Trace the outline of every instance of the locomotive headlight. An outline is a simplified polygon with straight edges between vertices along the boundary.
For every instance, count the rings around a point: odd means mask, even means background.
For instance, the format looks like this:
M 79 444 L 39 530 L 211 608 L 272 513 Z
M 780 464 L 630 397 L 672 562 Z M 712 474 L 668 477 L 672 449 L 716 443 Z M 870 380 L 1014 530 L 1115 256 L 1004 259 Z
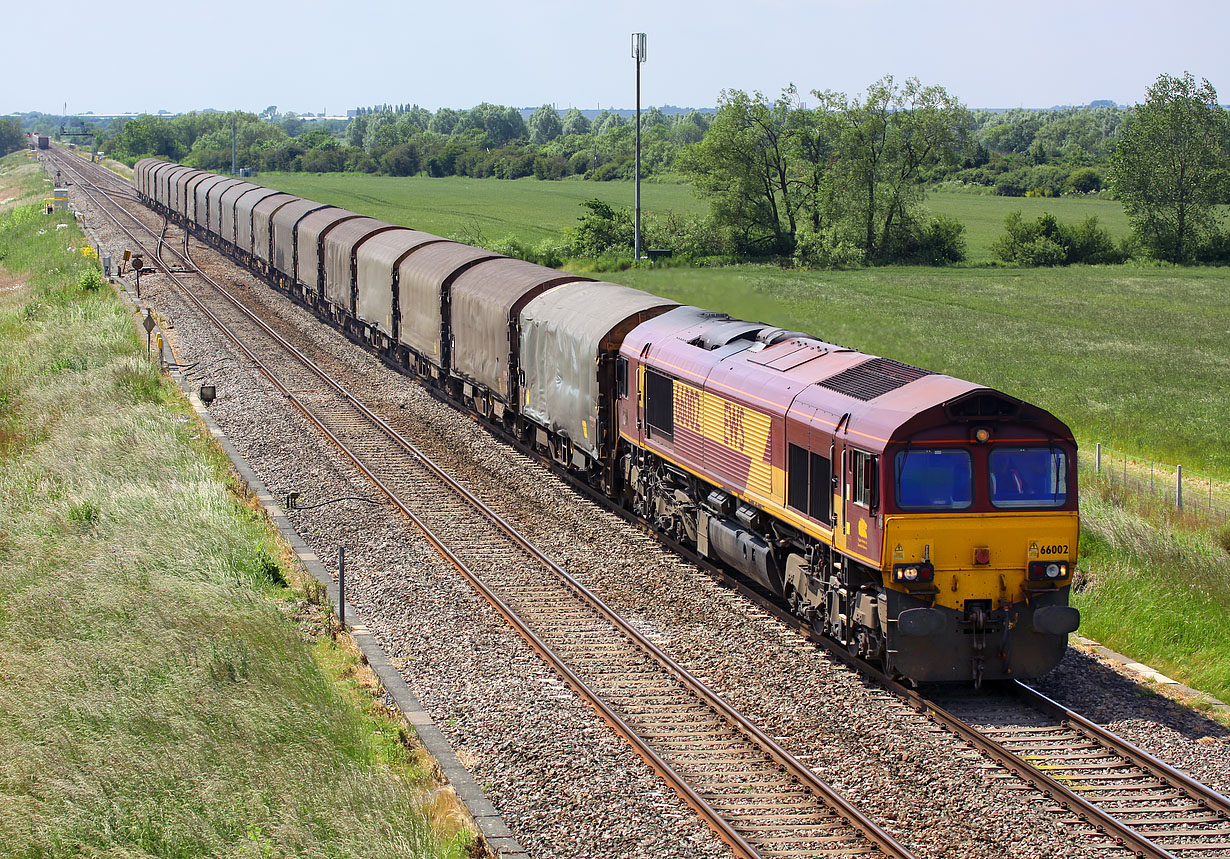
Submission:
M 929 562 L 916 563 L 896 564 L 893 568 L 893 579 L 897 582 L 910 584 L 933 582 L 934 574 L 934 568 Z
M 1067 562 L 1057 562 L 1035 561 L 1028 565 L 1028 578 L 1032 580 L 1056 580 L 1068 578 L 1069 568 Z

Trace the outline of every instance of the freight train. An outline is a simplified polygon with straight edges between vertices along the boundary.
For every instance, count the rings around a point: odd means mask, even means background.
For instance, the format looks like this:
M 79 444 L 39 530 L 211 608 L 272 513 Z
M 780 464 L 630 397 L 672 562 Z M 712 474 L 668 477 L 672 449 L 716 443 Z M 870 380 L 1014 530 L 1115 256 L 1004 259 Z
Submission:
M 986 387 L 840 346 L 809 335 L 677 303 L 639 290 L 565 273 L 232 178 L 148 158 L 137 163 L 134 184 L 142 201 L 260 275 L 362 344 L 494 426 L 538 450 L 681 544 L 767 588 L 821 632 L 893 674 L 920 683 L 1040 677 L 1058 663 L 1080 616 L 1068 603 L 1078 537 L 1076 446 L 1070 429 L 1046 410 Z

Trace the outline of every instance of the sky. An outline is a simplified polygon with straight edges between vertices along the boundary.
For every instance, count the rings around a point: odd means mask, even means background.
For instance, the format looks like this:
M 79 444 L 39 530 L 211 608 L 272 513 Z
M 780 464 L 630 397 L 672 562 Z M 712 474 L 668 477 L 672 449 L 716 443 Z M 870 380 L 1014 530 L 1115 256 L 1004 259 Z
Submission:
M 0 83 L 0 110 L 73 114 L 238 109 L 340 114 L 361 104 L 416 103 L 429 109 L 467 108 L 484 101 L 520 107 L 552 103 L 561 109 L 635 106 L 635 65 L 630 53 L 630 33 L 647 32 L 647 60 L 642 66 L 642 105 L 715 106 L 723 89 L 759 90 L 773 96 L 791 82 L 803 93 L 828 89 L 855 95 L 886 74 L 942 86 L 970 108 L 1046 107 L 1108 99 L 1127 105 L 1143 101 L 1147 88 L 1162 72 L 1208 78 L 1224 103 L 1230 102 L 1230 3 L 1225 0 L 1086 0 L 978 3 L 931 0 L 626 0 L 602 3 L 555 0 L 348 0 L 344 3 L 313 0 L 219 0 L 203 3 L 67 0 L 56 5 L 54 16 L 38 3 L 21 1 L 5 12 L 4 75 Z

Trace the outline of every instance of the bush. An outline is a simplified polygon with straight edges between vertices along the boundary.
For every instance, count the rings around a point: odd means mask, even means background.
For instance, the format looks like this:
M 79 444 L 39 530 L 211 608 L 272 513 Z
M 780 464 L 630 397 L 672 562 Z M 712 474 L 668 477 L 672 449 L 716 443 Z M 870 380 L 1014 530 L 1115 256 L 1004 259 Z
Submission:
M 584 174 L 593 167 L 594 160 L 595 156 L 593 151 L 589 149 L 583 149 L 573 154 L 569 159 L 569 169 L 570 173 L 579 174 Z
M 100 271 L 92 267 L 81 273 L 79 280 L 79 285 L 81 289 L 88 291 L 96 291 L 106 285 L 107 282 Z
M 532 246 L 528 245 L 518 237 L 510 235 L 488 247 L 493 252 L 552 268 L 558 268 L 564 264 L 564 247 L 556 245 L 555 240 L 547 238 Z
M 965 226 L 955 219 L 940 215 L 934 217 L 924 228 L 919 238 L 918 260 L 929 265 L 944 265 L 962 261 L 966 255 Z
M 865 253 L 859 244 L 841 236 L 836 227 L 831 226 L 818 232 L 808 231 L 800 233 L 797 238 L 793 259 L 794 266 L 805 268 L 853 268 L 865 264 Z
M 585 178 L 597 181 L 609 181 L 629 178 L 626 162 L 612 161 L 601 165 L 597 168 L 588 172 Z
M 710 216 L 682 216 L 670 212 L 663 214 L 650 213 L 642 222 L 643 247 L 671 250 L 678 259 L 694 259 L 733 254 L 733 243 L 727 233 Z
M 558 268 L 564 264 L 563 246 L 558 244 L 556 239 L 544 238 L 534 245 L 530 252 L 533 257 L 532 261 L 547 267 Z
M 1027 168 L 1021 168 L 1001 174 L 995 181 L 995 193 L 1002 196 L 1054 197 L 1059 196 L 1064 192 L 1069 174 L 1065 168 L 1051 165 L 1040 165 Z
M 385 172 L 392 176 L 404 177 L 416 174 L 420 168 L 420 158 L 416 147 L 412 144 L 401 144 L 392 148 L 381 157 L 380 162 Z
M 1223 231 L 1217 230 L 1209 236 L 1196 248 L 1196 261 L 1207 264 L 1225 264 L 1230 263 L 1230 231 Z
M 1092 167 L 1083 167 L 1075 170 L 1069 175 L 1065 183 L 1066 189 L 1073 192 L 1085 194 L 1100 191 L 1103 185 L 1103 178 L 1100 171 Z
M 312 149 L 304 153 L 299 160 L 300 169 L 305 172 L 323 173 L 328 172 L 340 172 L 345 168 L 343 151 L 336 149 L 327 150 L 323 149 Z
M 579 225 L 565 230 L 569 256 L 596 258 L 610 253 L 631 253 L 634 243 L 634 224 L 631 210 L 626 207 L 614 208 L 599 199 L 591 199 L 580 204 L 589 211 L 581 217 Z
M 1067 264 L 1079 263 L 1092 264 L 1110 264 L 1123 262 L 1127 257 L 1126 253 L 1116 247 L 1108 232 L 1099 226 L 1096 216 L 1091 216 L 1080 223 L 1064 228 L 1068 240 L 1067 255 Z
M 1001 196 L 1016 197 L 1024 197 L 1026 193 L 1028 178 L 1025 170 L 1016 170 L 1001 174 L 995 181 L 994 185 L 996 194 Z
M 509 235 L 489 246 L 489 250 L 502 255 L 519 259 L 528 260 L 529 252 L 527 245 L 514 235 Z
M 1060 222 L 1049 212 L 1032 221 L 1025 221 L 1018 210 L 1005 219 L 1006 232 L 992 246 L 993 252 L 1002 260 L 1025 266 L 1050 266 L 1080 264 L 1105 264 L 1122 262 L 1128 256 L 1124 249 L 1116 248 L 1108 233 L 1098 225 L 1095 215 L 1074 226 Z
M 533 175 L 540 180 L 558 180 L 569 174 L 570 170 L 569 161 L 561 156 L 540 156 L 535 157 L 533 164 Z

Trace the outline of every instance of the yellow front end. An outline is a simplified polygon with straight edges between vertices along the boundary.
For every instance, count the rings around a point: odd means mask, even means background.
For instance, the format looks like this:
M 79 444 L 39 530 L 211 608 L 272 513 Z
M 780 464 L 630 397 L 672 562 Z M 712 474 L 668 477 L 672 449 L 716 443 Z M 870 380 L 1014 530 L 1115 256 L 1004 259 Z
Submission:
M 941 514 L 895 514 L 884 517 L 884 553 L 885 587 L 908 593 L 907 586 L 892 583 L 892 565 L 929 560 L 935 569 L 934 607 L 962 611 L 969 600 L 989 600 L 992 607 L 1027 601 L 1027 568 L 1031 561 L 1066 561 L 1069 574 L 1051 585 L 1068 585 L 1077 555 L 1078 515 L 1075 511 L 1058 512 Z

